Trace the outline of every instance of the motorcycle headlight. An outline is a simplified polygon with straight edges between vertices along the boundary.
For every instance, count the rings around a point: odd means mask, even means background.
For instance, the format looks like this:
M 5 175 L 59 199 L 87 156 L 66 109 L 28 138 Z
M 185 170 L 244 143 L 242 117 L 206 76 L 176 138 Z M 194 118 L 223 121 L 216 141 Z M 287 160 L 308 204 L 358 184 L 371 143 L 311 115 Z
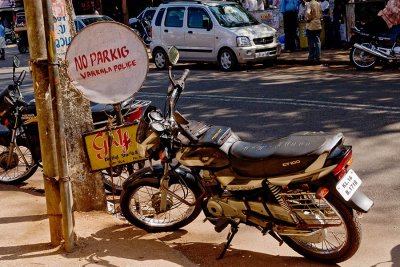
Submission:
M 242 47 L 251 46 L 251 42 L 249 38 L 245 36 L 238 36 L 236 42 L 237 40 L 237 45 L 238 47 Z

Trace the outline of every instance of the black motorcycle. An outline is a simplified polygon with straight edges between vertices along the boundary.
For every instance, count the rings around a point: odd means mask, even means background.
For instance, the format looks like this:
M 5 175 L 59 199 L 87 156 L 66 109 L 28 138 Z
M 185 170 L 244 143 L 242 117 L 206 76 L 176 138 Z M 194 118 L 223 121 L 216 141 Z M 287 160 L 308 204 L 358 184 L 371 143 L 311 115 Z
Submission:
M 20 31 L 17 40 L 17 45 L 18 51 L 22 54 L 29 52 L 29 44 L 28 40 L 27 31 Z
M 171 83 L 167 94 L 166 107 L 163 112 L 154 107 L 150 107 L 145 111 L 138 128 L 137 140 L 142 156 L 161 161 L 161 165 L 154 165 L 134 173 L 124 184 L 124 189 L 121 195 L 121 209 L 126 219 L 134 225 L 151 232 L 175 230 L 186 225 L 195 219 L 202 210 L 218 232 L 230 226 L 230 232 L 227 243 L 219 258 L 222 258 L 241 223 L 256 227 L 263 234 L 269 234 L 281 244 L 284 242 L 297 252 L 311 259 L 332 263 L 341 262 L 353 256 L 361 243 L 361 229 L 357 213 L 367 213 L 374 203 L 361 192 L 361 180 L 350 167 L 352 160 L 352 147 L 344 144 L 344 138 L 341 133 L 301 132 L 266 142 L 254 143 L 243 141 L 228 127 L 186 120 L 176 109 L 177 102 L 183 92 L 188 69 L 179 80 L 175 80 L 170 72 L 169 76 Z
M 150 27 L 151 21 L 148 20 L 144 18 L 142 18 L 135 21 L 135 22 L 130 25 L 133 31 L 142 39 L 146 46 L 149 46 L 151 42 L 151 38 L 149 33 L 150 31 Z
M 33 100 L 26 102 L 20 90 L 20 87 L 26 75 L 26 71 L 22 71 L 17 79 L 15 75 L 15 70 L 19 65 L 18 57 L 14 57 L 13 70 L 13 83 L 6 88 L 0 91 L 0 183 L 17 184 L 29 179 L 41 165 L 41 155 L 35 101 Z M 124 165 L 113 168 L 113 175 L 111 176 L 108 170 L 102 171 L 105 188 L 110 192 L 113 188 L 116 193 L 121 191 L 123 182 L 134 169 L 134 165 Z M 125 121 L 130 122 L 137 120 L 141 117 L 143 108 L 149 104 L 149 101 L 137 100 L 131 98 L 122 103 L 122 113 Z M 92 116 L 94 123 L 94 128 L 98 129 L 106 126 L 111 115 L 112 118 L 115 114 L 112 106 L 99 104 L 91 106 Z
M 365 29 L 358 27 L 352 27 L 351 32 L 352 36 L 350 42 L 352 46 L 349 57 L 351 64 L 359 70 L 369 70 L 374 68 L 378 64 L 386 65 L 389 64 L 400 64 L 400 34 L 397 36 L 395 41 L 393 42 L 392 38 L 385 34 L 379 35 L 375 35 L 371 34 Z

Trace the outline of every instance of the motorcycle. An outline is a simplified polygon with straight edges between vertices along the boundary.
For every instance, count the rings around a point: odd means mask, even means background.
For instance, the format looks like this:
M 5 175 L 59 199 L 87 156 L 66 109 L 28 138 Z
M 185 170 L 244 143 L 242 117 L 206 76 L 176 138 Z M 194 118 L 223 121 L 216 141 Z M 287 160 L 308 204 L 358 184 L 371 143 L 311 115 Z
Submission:
M 35 103 L 34 99 L 27 103 L 19 89 L 26 75 L 26 70 L 22 71 L 16 80 L 15 69 L 19 67 L 19 60 L 15 55 L 13 63 L 13 83 L 6 88 L 0 91 L 0 182 L 8 184 L 18 184 L 30 178 L 41 165 L 41 155 Z M 144 165 L 140 162 L 135 164 L 118 166 L 113 168 L 113 173 L 112 177 L 109 170 L 102 171 L 104 185 L 107 190 L 112 192 L 113 187 L 115 193 L 119 194 L 122 189 L 122 183 L 134 169 L 137 164 L 141 167 Z M 131 98 L 122 103 L 122 111 L 125 121 L 129 122 L 133 122 L 141 117 L 143 108 L 151 102 L 140 100 L 135 100 Z M 111 106 L 98 104 L 91 106 L 92 116 L 94 123 L 94 128 L 98 129 L 106 126 L 110 116 L 114 116 L 115 114 Z
M 350 52 L 350 60 L 353 66 L 354 66 L 359 70 L 369 70 L 374 68 L 378 63 L 385 64 L 396 64 L 400 63 L 400 33 L 396 38 L 395 42 L 392 42 L 392 39 L 390 37 L 382 35 L 373 35 L 369 33 L 365 30 L 354 26 L 351 30 L 352 37 L 350 42 L 353 46 Z
M 18 51 L 22 54 L 29 52 L 29 46 L 27 32 L 25 29 L 25 31 L 21 31 L 19 32 L 19 36 L 16 41 L 17 41 L 17 45 Z
M 150 160 L 151 166 L 144 168 L 133 174 L 124 182 L 120 202 L 122 213 L 130 223 L 149 232 L 172 231 L 191 223 L 203 210 L 207 220 L 214 224 L 215 231 L 220 232 L 230 225 L 230 232 L 223 250 L 218 258 L 222 258 L 238 230 L 240 223 L 256 227 L 263 234 L 268 234 L 275 238 L 280 244 L 284 242 L 297 252 L 311 259 L 330 263 L 344 261 L 355 254 L 361 242 L 361 228 L 358 215 L 369 211 L 374 203 L 360 190 L 361 180 L 353 170 L 349 168 L 352 162 L 352 147 L 344 144 L 344 138 L 342 133 L 302 132 L 262 143 L 254 143 L 243 141 L 228 127 L 211 125 L 201 122 L 189 121 L 176 110 L 177 102 L 184 89 L 189 70 L 185 70 L 180 79 L 174 79 L 170 66 L 169 73 L 170 85 L 168 89 L 166 104 L 163 112 L 153 106 L 148 107 L 144 113 L 138 127 L 137 139 L 140 154 Z M 173 54 L 178 54 L 173 48 L 169 51 L 171 63 L 177 62 Z M 160 160 L 161 164 L 155 164 L 152 160 Z
M 150 23 L 152 23 L 144 18 L 142 19 L 136 20 L 134 24 L 131 24 L 132 30 L 142 39 L 146 46 L 149 46 L 151 42 L 151 38 L 149 33 L 150 29 Z

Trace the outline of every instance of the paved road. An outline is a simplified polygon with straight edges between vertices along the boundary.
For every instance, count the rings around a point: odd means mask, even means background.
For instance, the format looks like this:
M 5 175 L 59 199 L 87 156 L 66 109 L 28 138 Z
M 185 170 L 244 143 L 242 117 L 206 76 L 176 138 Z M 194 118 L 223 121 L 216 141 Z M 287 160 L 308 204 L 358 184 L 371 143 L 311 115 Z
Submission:
M 360 249 L 354 257 L 339 266 L 400 266 L 400 182 L 398 178 L 400 171 L 400 93 L 398 87 L 400 80 L 397 70 L 392 69 L 367 72 L 358 72 L 343 66 L 276 66 L 268 68 L 254 67 L 231 73 L 221 73 L 216 67 L 208 65 L 185 65 L 192 70 L 188 80 L 186 90 L 179 103 L 179 110 L 191 119 L 207 121 L 214 124 L 228 125 L 244 139 L 252 141 L 265 140 L 303 130 L 344 132 L 347 143 L 353 145 L 354 153 L 353 167 L 363 180 L 363 189 L 375 202 L 374 208 L 361 220 L 363 227 L 363 241 Z M 264 237 L 255 229 L 243 226 L 234 240 L 232 248 L 221 262 L 214 260 L 221 250 L 226 234 L 226 230 L 220 234 L 215 233 L 212 226 L 208 223 L 203 224 L 200 217 L 194 223 L 175 233 L 159 234 L 159 238 L 177 249 L 194 262 L 206 266 L 242 266 L 257 265 L 284 266 L 322 266 L 304 259 L 284 245 L 280 247 L 271 237 Z M 151 100 L 161 107 L 168 84 L 167 73 L 151 69 L 142 90 L 138 93 L 138 98 Z M 10 72 L 0 68 L 0 84 L 2 87 Z M 181 72 L 184 67 L 178 66 L 176 72 Z M 32 87 L 26 86 L 25 91 L 30 92 Z

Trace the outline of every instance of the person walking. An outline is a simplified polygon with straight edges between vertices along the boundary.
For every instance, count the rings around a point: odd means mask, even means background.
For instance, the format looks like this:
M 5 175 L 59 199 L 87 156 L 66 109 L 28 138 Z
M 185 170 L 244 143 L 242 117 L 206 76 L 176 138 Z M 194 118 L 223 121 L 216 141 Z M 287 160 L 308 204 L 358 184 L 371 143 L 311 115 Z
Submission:
M 298 15 L 300 3 L 299 0 L 281 0 L 280 5 L 280 11 L 283 15 L 283 19 L 285 38 L 285 47 L 284 52 L 291 52 L 296 50 L 296 40 L 298 24 Z
M 308 42 L 308 46 L 309 52 L 308 59 L 311 63 L 318 64 L 320 63 L 321 47 L 320 35 L 322 27 L 321 18 L 322 20 L 322 11 L 320 3 L 315 0 L 308 0 L 306 7 L 305 15 L 306 23 L 306 33 Z
M 0 60 L 5 60 L 5 50 L 6 46 L 5 33 L 5 28 L 3 24 L 2 18 L 0 16 Z

